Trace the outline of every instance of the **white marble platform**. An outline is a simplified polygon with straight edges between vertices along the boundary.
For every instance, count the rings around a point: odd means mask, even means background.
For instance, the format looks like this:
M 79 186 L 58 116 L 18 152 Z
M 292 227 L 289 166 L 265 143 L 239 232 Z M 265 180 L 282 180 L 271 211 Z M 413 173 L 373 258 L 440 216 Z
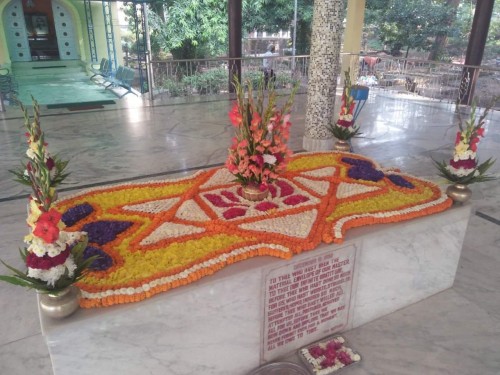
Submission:
M 471 210 L 470 204 L 453 208 L 441 213 L 401 223 L 360 228 L 349 231 L 343 245 L 323 245 L 311 252 L 306 252 L 287 261 L 267 257 L 248 260 L 228 267 L 214 275 L 187 286 L 176 289 L 139 303 L 92 310 L 80 310 L 73 316 L 61 322 L 41 317 L 42 332 L 47 342 L 55 375 L 125 374 L 203 374 L 232 375 L 245 374 L 261 364 L 264 301 L 263 280 L 269 272 L 288 263 L 298 262 L 333 252 L 353 252 L 354 265 L 350 306 L 344 331 L 357 327 L 451 287 L 453 283 Z M 291 354 L 300 342 L 294 341 L 280 355 Z

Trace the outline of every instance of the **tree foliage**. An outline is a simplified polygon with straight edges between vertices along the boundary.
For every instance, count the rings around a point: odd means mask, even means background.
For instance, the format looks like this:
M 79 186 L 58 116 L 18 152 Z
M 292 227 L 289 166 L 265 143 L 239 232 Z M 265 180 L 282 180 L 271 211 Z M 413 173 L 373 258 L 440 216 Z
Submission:
M 228 30 L 227 2 L 218 0 L 187 0 L 183 1 L 165 0 L 163 8 L 163 17 L 158 13 L 158 7 L 151 8 L 149 19 L 152 38 L 160 49 L 169 51 L 177 58 L 200 58 L 222 54 L 227 50 Z
M 446 31 L 447 27 L 446 22 L 449 16 L 450 8 L 446 6 L 443 2 L 435 0 L 422 0 L 404 1 L 392 0 L 388 2 L 388 8 L 383 12 L 382 19 L 379 20 L 379 36 L 382 42 L 391 47 L 392 50 L 399 50 L 406 46 L 407 52 L 409 49 L 424 50 L 430 50 L 435 36 Z
M 294 1 L 288 0 L 243 0 L 243 28 L 246 32 L 250 32 L 254 30 L 274 33 L 280 30 L 293 30 L 294 10 Z M 296 42 L 297 54 L 308 54 L 309 52 L 313 13 L 313 0 L 297 0 L 297 38 Z

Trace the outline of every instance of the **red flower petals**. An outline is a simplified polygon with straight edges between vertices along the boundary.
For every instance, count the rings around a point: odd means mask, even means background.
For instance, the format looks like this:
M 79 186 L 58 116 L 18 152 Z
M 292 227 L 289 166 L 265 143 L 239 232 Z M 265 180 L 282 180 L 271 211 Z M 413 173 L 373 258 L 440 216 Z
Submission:
M 221 191 L 221 193 L 220 194 L 225 197 L 229 200 L 233 202 L 239 203 L 240 201 L 240 199 L 233 193 L 229 191 Z
M 214 194 L 205 194 L 205 196 L 214 206 L 219 207 L 234 207 L 235 205 L 236 204 L 232 203 L 225 202 L 221 196 Z
M 227 220 L 234 219 L 234 218 L 244 216 L 246 213 L 246 209 L 237 207 L 234 207 L 227 210 L 223 213 L 223 217 Z
M 70 250 L 68 246 L 66 249 L 55 257 L 51 257 L 46 254 L 42 257 L 38 257 L 33 253 L 28 253 L 26 259 L 26 264 L 28 268 L 47 270 L 53 267 L 63 264 L 70 255 Z
M 313 358 L 317 358 L 323 355 L 324 354 L 324 350 L 320 347 L 318 346 L 314 346 L 309 349 L 309 352 Z
M 283 202 L 284 203 L 288 205 L 292 206 L 308 201 L 309 199 L 308 197 L 301 195 L 294 195 L 285 199 Z
M 277 182 L 276 180 L 276 185 L 279 187 L 281 191 L 280 196 L 283 197 L 293 194 L 294 190 L 292 186 L 286 182 L 282 180 L 278 180 Z
M 56 224 L 49 220 L 41 220 L 39 219 L 36 224 L 36 226 L 33 232 L 34 235 L 42 239 L 47 243 L 54 243 L 59 237 L 59 229 Z M 39 217 L 42 218 L 43 214 Z
M 276 204 L 272 202 L 266 201 L 260 203 L 255 206 L 255 209 L 261 211 L 267 211 L 273 209 L 278 208 L 280 207 Z
M 476 168 L 477 163 L 475 159 L 471 159 L 454 161 L 453 159 L 451 160 L 450 161 L 450 165 L 455 168 L 457 169 L 461 168 L 468 169 L 472 169 Z

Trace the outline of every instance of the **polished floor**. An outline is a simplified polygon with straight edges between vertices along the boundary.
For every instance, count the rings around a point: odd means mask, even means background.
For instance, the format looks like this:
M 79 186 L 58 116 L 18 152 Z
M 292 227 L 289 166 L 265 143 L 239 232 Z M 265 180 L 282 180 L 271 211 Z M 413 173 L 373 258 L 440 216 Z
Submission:
M 472 186 L 472 204 L 475 211 L 470 220 L 454 287 L 418 303 L 345 333 L 346 339 L 363 355 L 363 361 L 355 367 L 345 370 L 344 374 L 410 374 L 450 374 L 471 375 L 500 374 L 500 211 L 500 188 L 497 180 Z M 148 180 L 186 174 L 198 169 L 223 164 L 232 132 L 227 116 L 231 101 L 225 99 L 172 103 L 154 102 L 131 97 L 103 109 L 74 112 L 65 109 L 43 110 L 42 124 L 51 151 L 69 159 L 71 174 L 60 194 L 64 195 L 84 187 L 106 184 L 119 181 Z M 431 159 L 444 160 L 450 157 L 456 130 L 456 117 L 453 105 L 425 100 L 419 97 L 372 90 L 369 100 L 360 116 L 363 138 L 354 140 L 355 152 L 374 158 L 385 167 L 393 166 L 412 174 L 446 185 L 437 175 Z M 53 373 L 46 343 L 40 331 L 35 293 L 2 283 L 0 287 L 0 373 L 12 375 L 44 375 Z M 0 114 L 0 259 L 21 267 L 17 250 L 26 232 L 25 218 L 27 190 L 13 182 L 8 170 L 17 166 L 26 149 L 22 116 L 18 109 L 10 107 Z M 489 156 L 500 160 L 500 113 L 494 112 L 487 119 L 487 136 L 480 145 L 479 159 L 486 160 Z M 291 147 L 297 151 L 301 150 L 305 115 L 306 95 L 298 95 L 293 109 Z M 500 161 L 493 166 L 492 174 L 500 176 Z M 162 374 L 170 374 L 168 368 Z

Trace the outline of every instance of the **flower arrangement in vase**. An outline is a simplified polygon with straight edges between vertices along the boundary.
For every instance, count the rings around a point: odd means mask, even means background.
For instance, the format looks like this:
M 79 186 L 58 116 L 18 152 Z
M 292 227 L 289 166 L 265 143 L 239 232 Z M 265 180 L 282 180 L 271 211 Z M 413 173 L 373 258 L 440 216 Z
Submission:
M 346 70 L 344 73 L 344 87 L 341 99 L 341 105 L 339 117 L 335 123 L 328 128 L 329 130 L 334 136 L 338 140 L 335 144 L 334 148 L 339 151 L 352 151 L 352 147 L 350 143 L 351 138 L 356 137 L 360 135 L 359 126 L 356 122 L 357 117 L 360 112 L 362 107 L 356 101 L 364 103 L 368 97 L 369 87 L 357 85 L 352 86 L 350 75 L 350 69 Z
M 38 103 L 33 99 L 34 109 L 34 118 L 30 117 L 26 108 L 21 104 L 27 130 L 26 134 L 28 146 L 26 161 L 19 170 L 10 170 L 16 177 L 16 181 L 29 185 L 32 191 L 29 198 L 27 223 L 31 231 L 24 239 L 27 246 L 19 251 L 26 266 L 27 271 L 21 271 L 2 262 L 14 275 L 0 275 L 0 280 L 16 285 L 31 288 L 43 293 L 54 296 L 63 292 L 66 296 L 68 288 L 82 277 L 87 269 L 96 258 L 85 258 L 84 253 L 87 243 L 87 236 L 85 232 L 68 232 L 64 231 L 65 226 L 61 219 L 62 215 L 51 206 L 56 198 L 56 188 L 69 175 L 65 171 L 68 162 L 50 154 L 40 124 L 40 112 Z M 72 308 L 76 306 L 75 302 L 71 302 Z M 61 315 L 61 310 L 55 313 Z
M 435 161 L 434 162 L 438 170 L 438 174 L 443 177 L 451 183 L 447 190 L 447 194 L 455 201 L 463 203 L 470 198 L 471 192 L 467 185 L 474 183 L 495 180 L 494 176 L 486 174 L 487 170 L 496 162 L 490 158 L 484 162 L 480 164 L 477 157 L 478 144 L 485 134 L 485 119 L 490 110 L 498 98 L 494 98 L 490 105 L 486 107 L 478 119 L 476 114 L 477 108 L 475 101 L 472 105 L 469 119 L 464 124 L 459 111 L 457 111 L 459 120 L 458 124 L 459 128 L 456 135 L 453 157 L 448 163 Z M 459 103 L 457 101 L 457 109 Z
M 272 85 L 265 90 L 263 83 L 259 83 L 255 99 L 251 82 L 246 83 L 246 90 L 235 76 L 234 85 L 237 99 L 229 113 L 230 120 L 235 129 L 235 135 L 232 139 L 232 144 L 225 165 L 229 171 L 243 187 L 242 196 L 250 200 L 261 200 L 267 196 L 268 184 L 272 183 L 286 167 L 287 158 L 293 153 L 286 144 L 289 138 L 290 118 L 290 113 L 297 87 L 293 88 L 283 107 L 279 108 L 277 104 L 277 95 Z

